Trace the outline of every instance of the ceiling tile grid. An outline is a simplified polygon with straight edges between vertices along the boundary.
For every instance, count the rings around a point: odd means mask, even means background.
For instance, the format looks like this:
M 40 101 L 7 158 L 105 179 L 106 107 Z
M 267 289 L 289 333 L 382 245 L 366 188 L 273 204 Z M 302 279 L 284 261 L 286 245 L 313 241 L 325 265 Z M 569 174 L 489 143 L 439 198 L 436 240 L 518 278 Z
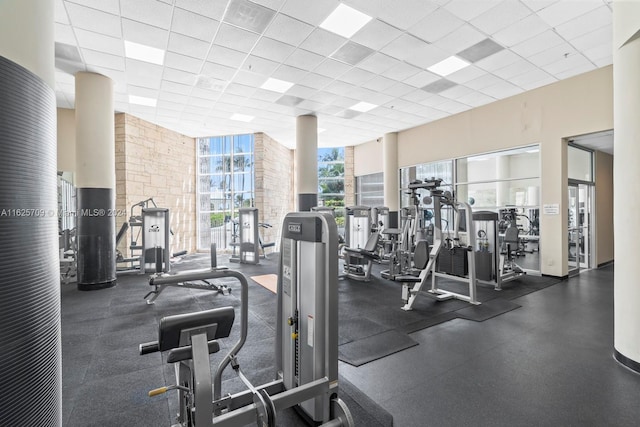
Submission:
M 393 0 L 327 0 L 313 3 L 296 0 L 170 0 L 55 0 L 56 96 L 59 107 L 72 108 L 75 97 L 74 73 L 82 70 L 101 73 L 113 79 L 116 108 L 191 136 L 205 136 L 228 132 L 265 132 L 291 148 L 295 145 L 295 115 L 317 114 L 324 130 L 319 136 L 320 146 L 352 145 L 378 138 L 383 133 L 419 125 L 611 64 L 612 14 L 610 0 Z M 337 34 L 324 22 L 337 9 L 354 9 L 364 24 L 343 34 Z M 159 64 L 150 59 L 126 57 L 125 41 L 153 48 L 162 55 Z M 463 68 L 452 72 L 433 66 L 448 58 L 456 58 Z M 142 96 L 156 106 L 134 104 L 128 95 Z M 263 89 L 263 84 L 276 81 L 280 86 Z M 244 114 L 243 121 L 230 119 L 233 113 Z

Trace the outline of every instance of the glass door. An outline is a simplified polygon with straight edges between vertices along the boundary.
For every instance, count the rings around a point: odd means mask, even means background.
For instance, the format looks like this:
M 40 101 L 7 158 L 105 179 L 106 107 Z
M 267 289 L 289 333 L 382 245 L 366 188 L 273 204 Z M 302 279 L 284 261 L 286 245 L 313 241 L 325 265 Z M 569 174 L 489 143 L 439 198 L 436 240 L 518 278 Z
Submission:
M 593 186 L 586 184 L 570 183 L 568 187 L 568 255 L 567 262 L 569 275 L 573 275 L 579 273 L 580 269 L 587 269 L 591 267 L 591 244 L 592 198 Z
M 569 184 L 568 189 L 568 253 L 567 257 L 568 273 L 571 276 L 579 273 L 580 266 L 579 259 L 579 243 L 581 239 L 581 227 L 578 226 L 579 218 L 579 192 L 577 184 Z

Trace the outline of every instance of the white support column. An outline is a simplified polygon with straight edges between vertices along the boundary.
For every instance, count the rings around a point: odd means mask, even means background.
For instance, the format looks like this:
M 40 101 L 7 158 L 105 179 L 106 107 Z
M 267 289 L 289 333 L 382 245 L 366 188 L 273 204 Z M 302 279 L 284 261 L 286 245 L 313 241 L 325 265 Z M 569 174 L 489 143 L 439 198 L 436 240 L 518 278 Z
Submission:
M 295 162 L 296 173 L 297 203 L 298 211 L 310 211 L 312 207 L 317 206 L 317 199 L 318 179 L 317 172 L 318 168 L 317 163 L 317 117 L 312 115 L 297 116 L 296 127 L 296 139 Z
M 614 91 L 614 214 L 615 248 L 614 309 L 614 353 L 617 360 L 630 368 L 640 372 L 640 291 L 640 285 L 638 281 L 637 256 L 633 249 L 640 239 L 640 230 L 637 217 L 640 210 L 640 169 L 637 164 L 640 157 L 640 122 L 638 118 L 640 111 L 640 24 L 640 2 L 618 1 L 613 2 L 613 69 Z
M 110 78 L 94 73 L 80 72 L 76 75 L 76 175 L 77 197 L 78 290 L 91 290 L 109 287 L 116 285 L 115 250 L 115 134 L 113 96 L 113 85 Z
M 400 207 L 399 196 L 399 187 L 398 148 L 397 140 L 398 134 L 394 132 L 385 134 L 382 141 L 383 170 L 384 182 L 384 203 L 389 209 L 389 228 L 397 228 L 399 223 L 399 211 Z

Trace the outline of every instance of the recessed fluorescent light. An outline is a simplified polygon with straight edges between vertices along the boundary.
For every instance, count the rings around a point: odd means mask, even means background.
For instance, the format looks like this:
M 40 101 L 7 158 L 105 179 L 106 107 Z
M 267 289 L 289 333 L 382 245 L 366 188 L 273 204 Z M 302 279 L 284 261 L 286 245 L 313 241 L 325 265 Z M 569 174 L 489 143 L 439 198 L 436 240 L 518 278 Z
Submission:
M 156 64 L 163 65 L 164 60 L 165 52 L 164 50 L 145 45 L 140 44 L 124 40 L 125 54 L 126 57 Z
M 347 38 L 350 38 L 373 18 L 361 12 L 343 4 L 339 4 L 337 8 L 320 24 L 320 27 L 324 29 L 332 32 Z
M 231 120 L 233 120 L 245 122 L 251 122 L 254 118 L 254 116 L 252 116 L 241 114 L 236 113 L 231 116 Z
M 129 102 L 130 104 L 134 104 L 153 107 L 156 107 L 157 99 L 132 95 L 129 95 Z
M 455 56 L 452 56 L 448 58 L 427 68 L 427 70 L 442 76 L 446 76 L 470 65 L 470 63 Z
M 277 92 L 284 93 L 294 85 L 294 83 L 273 78 L 268 78 L 266 82 L 260 87 L 263 89 L 269 90 Z
M 360 102 L 350 107 L 349 108 L 349 109 L 361 112 L 367 112 L 379 106 L 370 103 L 364 102 Z

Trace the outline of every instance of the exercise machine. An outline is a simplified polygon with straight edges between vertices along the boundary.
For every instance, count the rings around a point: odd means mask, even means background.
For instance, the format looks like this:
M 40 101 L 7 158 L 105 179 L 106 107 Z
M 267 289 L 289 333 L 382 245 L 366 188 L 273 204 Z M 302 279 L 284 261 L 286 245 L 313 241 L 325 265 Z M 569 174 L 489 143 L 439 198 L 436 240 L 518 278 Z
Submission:
M 513 231 L 518 229 L 509 225 L 505 230 L 505 234 L 503 242 L 507 247 L 504 252 L 500 250 L 499 237 L 499 214 L 491 211 L 479 211 L 473 213 L 473 219 L 475 226 L 477 239 L 476 262 L 476 273 L 478 282 L 493 285 L 496 290 L 501 290 L 504 283 L 525 275 L 524 271 L 515 261 L 511 247 L 512 244 L 519 245 L 518 233 Z
M 345 225 L 345 245 L 342 250 L 342 256 L 344 260 L 343 271 L 342 277 L 348 277 L 356 280 L 365 281 L 369 281 L 371 276 L 371 269 L 373 260 L 379 260 L 378 251 L 378 246 L 380 235 L 376 232 L 372 232 L 371 215 L 371 208 L 364 206 L 345 207 L 346 218 Z
M 163 208 L 158 208 L 152 197 L 131 205 L 129 220 L 123 223 L 116 237 L 116 246 L 118 246 L 129 230 L 130 232 L 129 257 L 124 257 L 121 252 L 117 249 L 116 264 L 126 264 L 125 267 L 117 269 L 117 273 L 136 271 L 142 274 L 157 272 L 155 268 L 159 266 L 164 273 L 170 271 L 170 235 L 173 234 L 170 228 L 170 218 L 169 209 Z M 157 263 L 156 254 L 160 256 L 161 263 Z M 161 252 L 157 251 L 157 247 L 162 248 Z
M 456 202 L 450 192 L 440 189 L 441 179 L 432 179 L 425 181 L 414 181 L 409 185 L 409 189 L 428 189 L 431 196 L 425 200 L 425 205 L 433 202 L 434 234 L 433 244 L 429 252 L 428 258 L 420 260 L 424 267 L 417 278 L 411 278 L 407 276 L 401 276 L 395 279 L 402 282 L 402 290 L 403 310 L 409 311 L 426 283 L 429 275 L 431 276 L 431 288 L 427 291 L 439 300 L 455 298 L 476 305 L 480 304 L 476 295 L 476 280 L 475 257 L 476 238 L 471 208 L 466 202 Z M 469 291 L 467 295 L 439 288 L 437 278 L 445 278 L 456 281 L 467 282 Z M 445 239 L 442 229 L 442 213 L 444 207 L 453 210 L 454 224 L 453 237 Z M 459 234 L 461 227 L 465 230 L 467 238 L 466 246 L 460 239 Z M 419 243 L 423 248 L 425 243 Z M 423 240 L 418 242 L 427 242 Z
M 238 241 L 231 244 L 238 247 L 238 255 L 235 254 L 235 250 L 230 258 L 230 262 L 234 262 L 250 264 L 259 264 L 260 244 L 258 214 L 258 209 L 253 206 L 248 208 L 242 208 L 238 209 L 237 230 Z
M 146 303 L 150 305 L 155 303 L 155 301 L 167 287 L 171 287 L 193 289 L 208 291 L 224 295 L 230 295 L 231 289 L 226 283 L 218 281 L 213 281 L 207 278 L 201 279 L 189 279 L 181 281 L 169 280 L 164 279 L 175 277 L 173 278 L 185 279 L 184 274 L 168 275 L 170 274 L 159 275 L 155 274 L 149 278 L 149 285 L 154 288 L 144 296 Z M 199 275 L 227 269 L 227 267 L 217 265 L 217 259 L 216 244 L 212 242 L 211 249 L 211 262 L 210 269 L 194 270 L 190 270 L 191 273 L 195 273 Z M 157 266 L 156 271 L 161 271 L 161 265 Z
M 149 395 L 158 395 L 176 389 L 180 398 L 180 410 L 178 421 L 181 426 L 220 426 L 233 427 L 255 423 L 259 426 L 277 426 L 277 411 L 295 406 L 313 425 L 352 427 L 354 423 L 348 408 L 338 396 L 338 348 L 337 227 L 332 216 L 313 212 L 289 213 L 284 219 L 278 280 L 278 288 L 275 380 L 260 386 L 253 386 L 243 373 L 240 364 L 241 350 L 246 340 L 248 329 L 248 282 L 244 275 L 234 270 L 222 269 L 203 272 L 185 272 L 172 275 L 157 275 L 157 283 L 164 284 L 180 281 L 224 278 L 231 277 L 239 280 L 241 289 L 240 324 L 240 337 L 220 362 L 212 377 L 209 356 L 221 350 L 218 341 L 229 336 L 235 317 L 234 309 L 229 307 L 165 317 L 159 323 L 158 341 L 140 345 L 140 354 L 167 350 L 167 362 L 176 364 L 176 384 L 150 391 Z M 222 373 L 230 365 L 248 390 L 233 395 L 222 393 Z

